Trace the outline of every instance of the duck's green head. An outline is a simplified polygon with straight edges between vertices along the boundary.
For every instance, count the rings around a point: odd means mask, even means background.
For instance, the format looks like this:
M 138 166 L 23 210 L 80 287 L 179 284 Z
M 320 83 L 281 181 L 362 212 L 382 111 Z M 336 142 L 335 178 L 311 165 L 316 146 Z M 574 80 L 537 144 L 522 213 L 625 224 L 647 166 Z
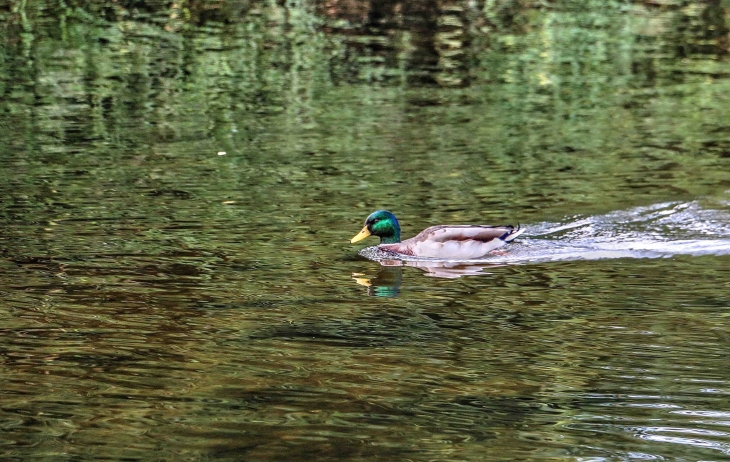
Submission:
M 380 237 L 380 243 L 396 243 L 400 242 L 400 227 L 395 215 L 388 211 L 380 210 L 369 215 L 366 220 L 363 229 L 355 236 L 351 239 L 351 243 L 355 243 L 360 241 L 371 235 Z

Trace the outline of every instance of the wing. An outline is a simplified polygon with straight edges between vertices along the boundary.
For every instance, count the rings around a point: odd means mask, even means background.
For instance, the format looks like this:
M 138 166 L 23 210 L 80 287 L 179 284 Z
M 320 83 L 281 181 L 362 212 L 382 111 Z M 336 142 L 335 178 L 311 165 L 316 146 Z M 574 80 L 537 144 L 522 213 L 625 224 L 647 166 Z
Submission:
M 523 229 L 506 226 L 454 225 L 442 225 L 428 228 L 423 231 L 413 238 L 394 244 L 380 244 L 380 247 L 400 254 L 421 257 L 446 259 L 467 260 L 483 257 L 492 251 L 506 244 L 522 233 Z
M 461 225 L 440 225 L 427 228 L 412 239 L 417 242 L 423 242 L 427 241 L 440 243 L 457 241 L 476 241 L 484 243 L 497 239 L 506 240 L 514 231 L 514 227 L 510 225 L 504 226 Z

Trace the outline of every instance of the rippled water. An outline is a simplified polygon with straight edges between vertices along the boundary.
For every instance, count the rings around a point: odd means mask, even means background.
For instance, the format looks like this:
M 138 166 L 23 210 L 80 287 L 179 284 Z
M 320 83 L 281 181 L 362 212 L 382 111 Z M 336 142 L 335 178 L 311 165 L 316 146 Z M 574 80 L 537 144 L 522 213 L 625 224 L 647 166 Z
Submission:
M 445 4 L 432 25 L 408 9 L 379 16 L 348 5 L 193 3 L 178 5 L 104 3 L 101 9 L 48 5 L 38 0 L 2 9 L 0 136 L 0 455 L 7 460 L 563 460 L 721 460 L 730 457 L 730 374 L 728 370 L 730 287 L 730 71 L 714 30 L 723 33 L 724 9 L 694 3 L 682 8 L 585 2 L 493 12 L 479 6 L 454 19 L 462 4 Z M 349 241 L 372 209 L 394 210 L 408 238 L 429 225 L 451 223 L 520 223 L 528 230 L 502 254 L 480 262 L 378 262 L 363 258 Z M 452 49 L 455 24 L 467 24 L 469 52 Z

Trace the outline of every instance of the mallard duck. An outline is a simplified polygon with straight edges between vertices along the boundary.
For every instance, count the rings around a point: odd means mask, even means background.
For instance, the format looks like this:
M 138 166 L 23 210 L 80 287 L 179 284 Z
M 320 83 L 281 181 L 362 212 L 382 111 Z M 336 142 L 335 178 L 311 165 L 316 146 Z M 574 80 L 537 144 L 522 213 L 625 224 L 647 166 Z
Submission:
M 351 243 L 356 243 L 372 235 L 380 237 L 380 249 L 406 256 L 466 260 L 480 258 L 511 241 L 524 232 L 519 226 L 515 229 L 512 225 L 502 226 L 468 225 L 440 225 L 427 228 L 414 237 L 401 242 L 400 235 L 400 227 L 395 215 L 388 211 L 380 210 L 369 215 L 362 230 L 351 239 Z

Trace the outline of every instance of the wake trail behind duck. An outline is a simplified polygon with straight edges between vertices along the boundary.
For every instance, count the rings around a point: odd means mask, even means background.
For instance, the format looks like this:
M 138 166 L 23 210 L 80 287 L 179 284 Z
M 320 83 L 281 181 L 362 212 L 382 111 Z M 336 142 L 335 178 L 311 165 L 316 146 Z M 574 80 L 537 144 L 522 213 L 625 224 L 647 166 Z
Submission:
M 690 202 L 668 202 L 592 216 L 572 216 L 561 222 L 545 222 L 521 227 L 526 232 L 512 243 L 499 249 L 505 253 L 467 261 L 471 263 L 498 264 L 520 264 L 553 261 L 588 260 L 626 258 L 666 258 L 678 255 L 730 255 L 730 201 L 699 200 Z M 361 255 L 374 260 L 382 260 L 375 247 L 361 250 Z M 423 260 L 409 257 L 408 260 Z M 442 260 L 452 262 L 459 260 Z

